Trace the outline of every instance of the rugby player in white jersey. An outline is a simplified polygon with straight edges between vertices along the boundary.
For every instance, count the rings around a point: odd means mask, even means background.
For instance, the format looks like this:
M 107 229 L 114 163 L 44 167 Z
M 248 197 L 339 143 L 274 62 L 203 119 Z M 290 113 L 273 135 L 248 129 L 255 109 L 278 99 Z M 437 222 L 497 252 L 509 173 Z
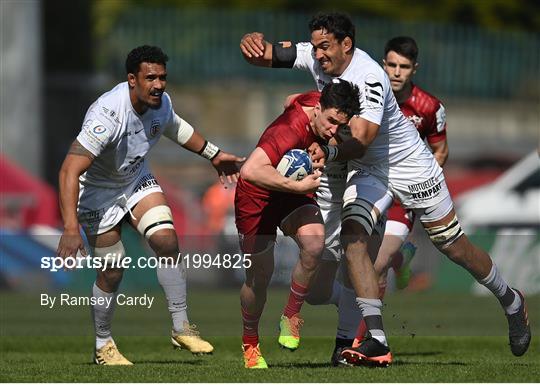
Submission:
M 240 42 L 241 51 L 248 62 L 258 66 L 295 68 L 311 72 L 319 90 L 336 76 L 360 86 L 361 94 L 360 99 L 362 112 L 350 121 L 350 138 L 346 138 L 346 132 L 341 133 L 342 143 L 312 148 L 314 162 L 323 159 L 331 165 L 335 162 L 350 161 L 341 216 L 341 244 L 345 253 L 350 279 L 356 295 L 356 302 L 366 322 L 368 333 L 358 348 L 344 348 L 340 355 L 348 364 L 388 366 L 393 360 L 383 327 L 377 277 L 368 250 L 368 245 L 373 236 L 373 230 L 396 197 L 405 208 L 414 210 L 435 246 L 452 260 L 466 269 L 498 298 L 508 318 L 510 346 L 514 355 L 523 355 L 528 348 L 531 337 L 524 299 L 521 293 L 509 287 L 500 275 L 488 254 L 473 245 L 461 229 L 440 166 L 422 141 L 415 127 L 401 112 L 392 91 L 388 77 L 380 66 L 363 51 L 355 47 L 355 31 L 351 20 L 343 14 L 319 14 L 310 21 L 311 42 L 294 44 L 288 42 L 273 44 L 266 41 L 262 33 L 256 32 L 245 35 Z M 333 190 L 333 181 L 329 180 L 331 195 Z M 322 211 L 325 204 L 319 202 Z
M 215 145 L 207 141 L 173 110 L 171 99 L 165 91 L 167 80 L 166 62 L 168 58 L 159 47 L 143 46 L 131 50 L 126 59 L 127 81 L 119 84 L 96 100 L 87 111 L 81 131 L 71 146 L 59 173 L 60 204 L 64 226 L 64 231 L 59 243 L 57 253 L 62 258 L 75 257 L 78 251 L 86 255 L 79 229 L 79 224 L 87 235 L 93 258 L 99 258 L 111 268 L 97 270 L 97 278 L 91 293 L 97 300 L 92 309 L 96 340 L 94 362 L 103 365 L 133 365 L 118 350 L 110 332 L 116 295 L 123 273 L 118 262 L 126 255 L 121 239 L 121 224 L 125 220 L 143 235 L 161 262 L 157 270 L 157 276 L 166 296 L 173 326 L 171 340 L 174 347 L 187 349 L 195 354 L 211 353 L 213 348 L 190 324 L 187 316 L 186 289 L 186 272 L 179 256 L 179 248 L 171 212 L 161 188 L 148 168 L 146 155 L 163 135 L 187 149 L 208 159 L 217 171 L 221 181 L 235 182 L 239 174 L 236 162 L 245 160 L 222 151 Z M 109 302 L 111 306 L 101 305 Z

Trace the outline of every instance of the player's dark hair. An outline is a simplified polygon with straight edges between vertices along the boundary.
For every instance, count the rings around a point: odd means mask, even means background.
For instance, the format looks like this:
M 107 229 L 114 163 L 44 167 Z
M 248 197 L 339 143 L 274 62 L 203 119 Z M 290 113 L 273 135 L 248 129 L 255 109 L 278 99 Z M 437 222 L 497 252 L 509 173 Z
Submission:
M 159 47 L 155 46 L 144 45 L 135 48 L 128 54 L 126 60 L 125 65 L 127 74 L 131 73 L 136 74 L 140 68 L 140 64 L 144 62 L 149 63 L 154 63 L 161 64 L 165 66 L 169 58 Z
M 309 23 L 309 28 L 310 32 L 322 29 L 334 35 L 338 42 L 342 42 L 348 36 L 352 41 L 352 46 L 355 47 L 355 28 L 349 16 L 341 13 L 319 13 L 313 17 Z
M 349 118 L 360 113 L 359 90 L 358 86 L 344 80 L 336 78 L 325 86 L 322 91 L 320 99 L 321 108 L 324 109 L 331 108 L 335 108 L 339 111 L 346 114 Z
M 384 57 L 386 58 L 388 52 L 393 51 L 400 55 L 405 57 L 414 62 L 418 61 L 417 60 L 418 54 L 418 48 L 416 43 L 414 39 L 410 37 L 406 36 L 399 36 L 391 39 L 386 43 L 384 51 Z

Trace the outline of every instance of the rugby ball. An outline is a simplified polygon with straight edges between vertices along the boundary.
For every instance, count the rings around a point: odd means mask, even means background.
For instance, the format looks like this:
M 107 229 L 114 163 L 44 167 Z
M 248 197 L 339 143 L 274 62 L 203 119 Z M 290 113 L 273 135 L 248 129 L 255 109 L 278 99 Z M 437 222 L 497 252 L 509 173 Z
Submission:
M 304 177 L 313 172 L 313 168 L 311 158 L 309 154 L 305 151 L 300 149 L 292 149 L 287 152 L 282 158 L 276 168 L 279 173 L 284 176 L 291 179 L 298 181 L 302 180 Z

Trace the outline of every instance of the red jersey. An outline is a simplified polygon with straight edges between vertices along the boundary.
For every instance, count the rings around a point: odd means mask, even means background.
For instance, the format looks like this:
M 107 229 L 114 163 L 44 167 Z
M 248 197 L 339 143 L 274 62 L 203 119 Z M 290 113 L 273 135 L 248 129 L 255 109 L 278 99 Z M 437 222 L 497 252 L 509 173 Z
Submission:
M 268 126 L 262 135 L 257 145 L 266 153 L 270 160 L 273 167 L 276 167 L 285 153 L 292 149 L 307 149 L 318 137 L 313 132 L 310 126 L 309 118 L 301 107 L 314 107 L 319 101 L 321 92 L 313 91 L 298 96 L 292 102 L 278 118 Z M 254 185 L 240 178 L 236 187 L 248 193 L 264 198 L 271 196 L 271 191 Z
M 427 138 L 428 143 L 435 143 L 446 139 L 446 119 L 444 106 L 438 99 L 412 83 L 412 92 L 408 99 L 399 105 L 402 112 L 416 127 L 422 139 Z

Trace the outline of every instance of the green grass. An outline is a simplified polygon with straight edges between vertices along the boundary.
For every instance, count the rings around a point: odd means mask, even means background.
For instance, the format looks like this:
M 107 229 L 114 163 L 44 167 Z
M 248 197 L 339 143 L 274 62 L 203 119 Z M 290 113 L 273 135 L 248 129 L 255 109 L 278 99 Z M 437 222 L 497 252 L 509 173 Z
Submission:
M 519 359 L 511 355 L 507 344 L 506 321 L 495 299 L 466 296 L 398 293 L 387 297 L 385 309 L 385 324 L 394 356 L 394 364 L 388 368 L 333 368 L 329 364 L 335 330 L 336 312 L 333 306 L 305 306 L 303 313 L 306 320 L 300 349 L 293 353 L 279 349 L 276 342 L 277 324 L 287 293 L 280 290 L 271 292 L 261 325 L 262 338 L 261 347 L 270 369 L 265 371 L 248 371 L 243 368 L 239 336 L 241 331 L 237 291 L 206 291 L 191 289 L 189 299 L 191 321 L 197 323 L 204 336 L 215 345 L 215 353 L 211 356 L 194 356 L 186 352 L 173 350 L 167 336 L 169 325 L 168 315 L 161 293 L 156 293 L 156 302 L 151 309 L 133 308 L 118 308 L 114 324 L 115 339 L 122 352 L 136 364 L 132 367 L 101 367 L 91 364 L 93 340 L 88 308 L 66 308 L 47 310 L 39 306 L 39 296 L 0 295 L 1 354 L 0 379 L 4 382 L 538 382 L 540 378 L 540 348 L 534 338 L 528 353 Z M 529 312 L 534 334 L 538 335 L 540 296 L 528 298 Z

